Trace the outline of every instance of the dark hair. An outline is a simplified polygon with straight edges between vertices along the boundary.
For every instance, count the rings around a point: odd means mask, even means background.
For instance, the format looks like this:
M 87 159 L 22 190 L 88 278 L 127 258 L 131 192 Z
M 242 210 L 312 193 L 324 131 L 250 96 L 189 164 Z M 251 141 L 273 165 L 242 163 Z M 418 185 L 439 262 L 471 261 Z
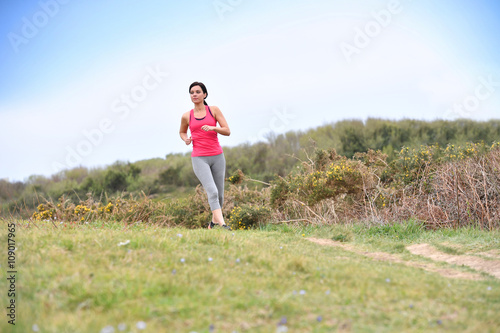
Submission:
M 189 90 L 190 93 L 192 87 L 196 86 L 200 86 L 203 92 L 203 93 L 207 94 L 207 96 L 205 98 L 208 97 L 208 94 L 206 87 L 203 83 L 199 82 L 194 82 L 190 85 Z M 204 98 L 204 103 L 206 105 L 208 105 L 205 100 Z

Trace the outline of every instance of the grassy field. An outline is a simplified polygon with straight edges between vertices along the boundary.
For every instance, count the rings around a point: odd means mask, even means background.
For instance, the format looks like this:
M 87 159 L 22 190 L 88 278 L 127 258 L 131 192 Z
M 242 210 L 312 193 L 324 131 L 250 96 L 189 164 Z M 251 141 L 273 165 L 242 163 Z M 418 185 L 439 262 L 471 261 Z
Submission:
M 168 229 L 137 224 L 126 226 L 118 223 L 60 224 L 55 229 L 50 222 L 40 222 L 27 228 L 27 221 L 17 221 L 15 233 L 16 248 L 16 326 L 8 324 L 9 317 L 2 315 L 0 332 L 104 332 L 385 332 L 498 332 L 500 325 L 500 279 L 485 271 L 466 265 L 436 260 L 412 253 L 407 247 L 417 244 L 427 244 L 436 250 L 449 256 L 477 258 L 494 266 L 500 261 L 500 231 L 487 232 L 474 229 L 427 231 L 410 222 L 406 225 L 367 227 L 361 225 L 308 227 L 273 226 L 247 231 Z M 7 313 L 9 281 L 5 278 L 7 267 L 7 221 L 0 221 L 3 246 L 0 265 L 4 274 L 0 284 L 2 307 Z

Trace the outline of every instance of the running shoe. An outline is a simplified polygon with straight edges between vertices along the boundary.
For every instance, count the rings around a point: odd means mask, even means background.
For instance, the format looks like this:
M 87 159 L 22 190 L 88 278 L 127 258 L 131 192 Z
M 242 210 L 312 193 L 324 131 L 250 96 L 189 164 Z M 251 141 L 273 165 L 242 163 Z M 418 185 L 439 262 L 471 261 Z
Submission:
M 215 225 L 212 220 L 208 225 L 208 229 L 212 229 L 216 226 Z
M 229 225 L 225 224 L 221 226 L 223 228 L 227 230 L 232 230 L 232 229 Z

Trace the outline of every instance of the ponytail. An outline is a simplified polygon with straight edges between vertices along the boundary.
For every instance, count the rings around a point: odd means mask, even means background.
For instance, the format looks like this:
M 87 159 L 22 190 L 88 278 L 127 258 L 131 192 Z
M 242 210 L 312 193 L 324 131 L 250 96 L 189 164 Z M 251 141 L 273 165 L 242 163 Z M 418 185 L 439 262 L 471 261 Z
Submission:
M 204 98 L 204 105 L 208 105 L 206 101 L 205 100 Z

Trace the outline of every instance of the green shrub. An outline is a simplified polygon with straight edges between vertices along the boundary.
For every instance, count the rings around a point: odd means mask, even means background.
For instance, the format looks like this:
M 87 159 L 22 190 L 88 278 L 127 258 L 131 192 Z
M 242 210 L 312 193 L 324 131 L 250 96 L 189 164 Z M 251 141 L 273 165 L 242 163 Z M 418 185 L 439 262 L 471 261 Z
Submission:
M 334 199 L 342 195 L 358 195 L 362 192 L 364 187 L 369 186 L 373 183 L 373 177 L 369 167 L 362 162 L 363 158 L 363 154 L 358 154 L 358 159 L 347 159 L 345 156 L 337 155 L 334 149 L 328 150 L 317 150 L 314 160 L 308 164 L 303 164 L 299 171 L 286 177 L 277 179 L 273 184 L 271 192 L 271 203 L 275 208 L 283 204 L 288 199 L 301 201 L 306 201 L 308 205 L 314 205 L 326 199 Z M 371 152 L 369 154 L 378 154 L 385 158 L 383 154 Z
M 248 204 L 244 204 L 233 208 L 230 214 L 229 221 L 229 225 L 234 229 L 242 230 L 255 228 L 259 223 L 266 224 L 271 216 L 271 212 L 270 208 L 264 206 L 252 205 Z

